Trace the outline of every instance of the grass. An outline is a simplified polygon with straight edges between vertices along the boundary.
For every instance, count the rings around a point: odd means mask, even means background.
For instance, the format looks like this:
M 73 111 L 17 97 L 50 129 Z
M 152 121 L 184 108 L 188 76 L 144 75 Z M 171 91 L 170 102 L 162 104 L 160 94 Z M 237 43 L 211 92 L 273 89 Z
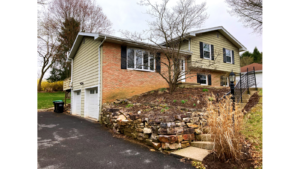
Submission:
M 262 109 L 262 97 L 261 97 L 259 103 L 250 110 L 245 117 L 245 122 L 244 126 L 245 126 L 244 130 L 242 132 L 245 137 L 245 139 L 249 142 L 254 146 L 254 150 L 253 152 L 255 157 L 257 157 L 257 167 L 259 168 L 262 156 L 262 122 L 263 118 Z M 262 96 L 262 89 L 260 89 L 258 93 L 261 96 Z
M 63 100 L 64 102 L 65 93 L 61 91 L 57 92 L 49 93 L 38 93 L 38 106 L 37 104 L 38 109 L 44 109 L 53 107 L 53 101 L 56 100 Z M 67 103 L 70 103 L 70 99 L 67 99 Z

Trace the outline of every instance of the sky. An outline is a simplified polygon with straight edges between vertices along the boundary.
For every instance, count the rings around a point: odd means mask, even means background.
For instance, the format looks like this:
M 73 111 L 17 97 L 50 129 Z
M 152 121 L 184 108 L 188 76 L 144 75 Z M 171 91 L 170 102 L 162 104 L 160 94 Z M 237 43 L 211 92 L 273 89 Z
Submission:
M 95 0 L 103 9 L 104 13 L 113 24 L 113 35 L 117 36 L 122 37 L 120 30 L 127 30 L 131 32 L 140 32 L 143 30 L 147 29 L 148 24 L 147 21 L 151 21 L 152 18 L 145 12 L 150 8 L 146 6 L 141 6 L 138 4 L 139 0 Z M 260 35 L 253 33 L 251 28 L 245 28 L 241 22 L 239 22 L 239 18 L 232 16 L 228 13 L 229 8 L 225 0 L 211 0 L 206 2 L 207 4 L 207 14 L 210 16 L 200 29 L 214 27 L 218 26 L 222 26 L 228 31 L 250 51 L 252 52 L 255 47 L 257 47 L 259 51 L 263 51 L 262 46 L 262 35 Z M 176 4 L 176 0 L 170 0 L 170 6 Z M 49 71 L 45 74 L 44 79 L 49 77 Z M 197 0 L 196 2 L 199 4 L 206 1 Z M 38 73 L 40 72 L 40 68 L 38 65 Z

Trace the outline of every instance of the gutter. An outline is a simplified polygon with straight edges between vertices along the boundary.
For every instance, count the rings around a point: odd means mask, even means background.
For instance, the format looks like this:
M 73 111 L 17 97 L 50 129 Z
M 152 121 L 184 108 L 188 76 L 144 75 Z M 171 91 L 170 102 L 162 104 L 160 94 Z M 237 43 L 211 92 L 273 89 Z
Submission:
M 105 36 L 103 41 L 102 41 L 98 47 L 98 100 L 99 98 L 98 107 L 99 111 L 98 111 L 99 113 L 97 121 L 98 120 L 99 122 L 101 107 L 102 101 L 102 95 L 101 98 L 100 100 L 100 92 L 101 92 L 101 96 L 102 94 L 102 90 L 100 91 L 100 86 L 101 81 L 100 79 L 101 73 L 100 68 L 101 70 L 101 60 L 100 62 L 101 56 L 101 49 L 100 51 L 101 46 L 104 42 L 106 40 L 106 36 Z M 101 88 L 102 89 L 102 86 Z

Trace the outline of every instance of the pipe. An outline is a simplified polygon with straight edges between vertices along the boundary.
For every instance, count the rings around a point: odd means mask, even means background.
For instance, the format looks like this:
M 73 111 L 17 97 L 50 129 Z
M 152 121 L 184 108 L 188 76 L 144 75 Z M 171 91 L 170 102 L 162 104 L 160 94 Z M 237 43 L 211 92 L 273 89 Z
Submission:
M 101 103 L 99 102 L 102 102 L 102 97 L 101 98 L 100 100 L 100 93 L 101 92 L 101 94 L 102 95 L 102 92 L 103 91 L 101 91 L 100 92 L 100 81 L 101 83 L 100 79 L 101 77 L 99 76 L 101 76 L 100 72 L 101 74 L 100 68 L 101 70 L 101 60 L 100 62 L 101 56 L 101 52 L 100 48 L 102 44 L 103 44 L 106 39 L 106 36 L 105 36 L 103 41 L 102 41 L 98 47 L 98 100 L 99 98 L 98 107 L 99 111 L 97 112 L 99 112 L 98 119 L 97 118 L 98 122 L 100 117 L 101 105 L 100 107 Z

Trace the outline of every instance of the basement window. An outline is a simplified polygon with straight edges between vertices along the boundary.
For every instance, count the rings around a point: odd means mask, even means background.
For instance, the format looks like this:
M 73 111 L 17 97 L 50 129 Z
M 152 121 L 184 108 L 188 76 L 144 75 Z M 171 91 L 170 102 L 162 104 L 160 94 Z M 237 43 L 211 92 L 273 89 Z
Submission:
M 153 54 L 148 51 L 146 51 L 141 49 L 129 48 L 127 50 L 127 69 L 139 70 L 146 71 L 150 71 L 154 72 L 155 63 L 155 59 Z
M 200 75 L 200 84 L 205 85 L 207 85 L 207 76 L 205 75 Z

